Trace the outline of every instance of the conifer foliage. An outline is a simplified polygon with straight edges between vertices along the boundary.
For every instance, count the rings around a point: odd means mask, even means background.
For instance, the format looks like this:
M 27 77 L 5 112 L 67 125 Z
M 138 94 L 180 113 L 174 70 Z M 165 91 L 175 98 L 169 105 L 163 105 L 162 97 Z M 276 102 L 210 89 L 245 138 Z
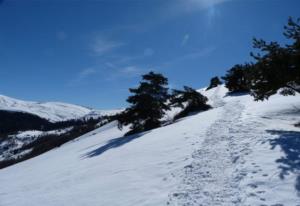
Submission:
M 253 73 L 255 75 L 252 79 L 252 87 L 251 85 L 252 94 L 256 100 L 261 100 L 268 99 L 271 95 L 276 94 L 278 89 L 282 95 L 295 95 L 295 93 L 300 93 L 300 24 L 300 18 L 295 21 L 291 18 L 289 18 L 287 26 L 284 27 L 284 35 L 287 39 L 291 41 L 291 44 L 284 46 L 279 45 L 277 42 L 272 42 L 268 43 L 261 39 L 254 39 L 253 45 L 255 49 L 259 49 L 261 53 L 257 54 L 250 53 L 256 59 L 255 69 Z
M 207 90 L 217 87 L 217 86 L 222 84 L 222 83 L 218 76 L 214 76 L 216 77 L 211 78 L 209 87 L 207 87 L 207 89 L 205 90 Z
M 174 117 L 175 120 L 182 117 L 187 116 L 189 113 L 203 111 L 207 110 L 212 107 L 207 104 L 208 98 L 203 95 L 192 88 L 185 86 L 184 85 L 184 90 L 173 90 L 173 92 L 172 96 L 170 100 L 170 106 L 179 107 L 183 108 L 183 109 L 179 114 Z
M 237 64 L 239 65 L 235 65 L 234 67 L 227 71 L 226 75 L 223 77 L 222 78 L 225 82 L 225 86 L 228 88 L 229 92 L 249 92 L 250 88 L 251 72 L 251 68 L 254 67 L 250 64 L 243 64 L 245 65 Z
M 167 100 L 169 99 L 168 88 L 168 79 L 161 74 L 152 72 L 150 72 L 142 76 L 143 81 L 140 84 L 138 88 L 128 89 L 133 95 L 128 97 L 127 102 L 131 104 L 118 118 L 119 122 L 119 126 L 131 124 L 130 131 L 127 135 L 149 130 L 157 127 L 161 126 L 161 119 L 166 111 L 170 109 Z
M 300 93 L 300 17 L 296 21 L 291 18 L 290 17 L 287 24 L 284 28 L 284 35 L 291 43 L 282 47 L 277 41 L 267 42 L 265 40 L 253 38 L 253 48 L 259 50 L 258 54 L 251 53 L 251 56 L 254 58 L 255 62 L 250 64 L 236 65 L 231 69 L 227 73 L 222 79 L 225 81 L 225 86 L 228 88 L 229 92 L 248 92 L 248 90 L 255 100 L 264 100 L 275 94 L 279 91 L 283 95 L 295 95 L 296 93 Z

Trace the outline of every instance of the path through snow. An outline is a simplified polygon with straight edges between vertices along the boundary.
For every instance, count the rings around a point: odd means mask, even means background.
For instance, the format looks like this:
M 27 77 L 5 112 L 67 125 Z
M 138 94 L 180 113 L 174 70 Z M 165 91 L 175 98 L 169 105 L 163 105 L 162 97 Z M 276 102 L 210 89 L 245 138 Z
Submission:
M 220 119 L 213 123 L 206 133 L 206 136 L 200 147 L 192 155 L 192 163 L 186 166 L 183 171 L 177 174 L 182 180 L 182 182 L 176 191 L 169 196 L 169 205 L 197 206 L 238 205 L 246 205 L 247 194 L 240 189 L 240 182 L 247 174 L 252 172 L 247 168 L 242 166 L 245 162 L 244 157 L 251 153 L 250 145 L 263 135 L 263 130 L 259 130 L 261 123 L 250 121 L 246 121 L 242 118 L 242 114 L 246 107 L 238 100 L 232 101 L 226 103 L 219 99 L 213 98 L 213 105 L 219 107 L 223 107 L 223 113 Z M 216 98 L 220 95 L 213 94 Z M 217 89 L 214 93 L 218 93 Z

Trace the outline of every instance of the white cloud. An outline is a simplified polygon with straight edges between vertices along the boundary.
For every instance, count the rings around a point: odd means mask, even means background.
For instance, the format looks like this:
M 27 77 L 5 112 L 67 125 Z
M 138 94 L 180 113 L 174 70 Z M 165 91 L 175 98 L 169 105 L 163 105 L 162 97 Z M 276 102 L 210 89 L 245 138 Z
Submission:
M 114 50 L 124 45 L 124 43 L 111 40 L 98 36 L 98 38 L 97 36 L 91 46 L 91 48 L 94 54 L 98 56 L 101 56 Z
M 185 34 L 182 41 L 181 46 L 185 46 L 188 42 L 190 38 L 190 35 L 189 34 Z

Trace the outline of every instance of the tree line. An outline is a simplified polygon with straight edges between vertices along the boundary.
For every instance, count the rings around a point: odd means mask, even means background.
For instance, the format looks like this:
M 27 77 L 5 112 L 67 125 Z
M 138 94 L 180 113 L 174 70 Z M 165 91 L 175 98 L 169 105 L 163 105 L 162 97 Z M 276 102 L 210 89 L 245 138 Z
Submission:
M 34 130 L 45 131 L 56 130 L 74 126 L 79 126 L 88 124 L 90 125 L 94 125 L 111 117 L 102 116 L 98 118 L 82 119 L 74 119 L 56 122 L 50 122 L 49 120 L 45 119 L 33 114 L 24 112 L 10 111 L 0 110 L 0 140 L 3 139 L 9 135 L 14 134 L 20 131 Z
M 9 166 L 37 156 L 62 145 L 83 135 L 97 128 L 102 126 L 108 122 L 113 120 L 108 117 L 105 117 L 101 119 L 97 119 L 91 120 L 93 119 L 77 121 L 67 121 L 70 123 L 74 123 L 69 131 L 59 134 L 50 134 L 42 135 L 31 142 L 24 144 L 21 148 L 17 148 L 10 153 L 15 154 L 20 154 L 16 158 L 12 158 L 6 159 L 0 161 L 0 169 L 4 168 Z M 22 154 L 22 152 L 30 150 L 29 152 Z M 0 148 L 0 149 L 9 149 L 7 148 Z M 1 144 L 1 138 L 0 141 Z
M 248 92 L 253 96 L 255 100 L 265 100 L 278 92 L 283 95 L 294 95 L 300 92 L 300 17 L 296 20 L 289 18 L 286 27 L 285 25 L 283 34 L 290 43 L 283 46 L 275 41 L 268 42 L 262 39 L 253 38 L 253 48 L 259 51 L 257 53 L 251 52 L 250 55 L 254 58 L 253 62 L 241 64 L 238 64 L 231 68 L 222 79 L 224 80 L 226 86 L 230 92 Z

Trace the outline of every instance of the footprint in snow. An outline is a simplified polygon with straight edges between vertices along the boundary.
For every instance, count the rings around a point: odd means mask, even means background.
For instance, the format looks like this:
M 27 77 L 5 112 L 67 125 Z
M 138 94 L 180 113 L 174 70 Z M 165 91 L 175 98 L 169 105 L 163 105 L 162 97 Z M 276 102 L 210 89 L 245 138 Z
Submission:
M 250 183 L 252 184 L 248 184 L 249 187 L 254 188 L 254 189 L 258 187 L 256 184 Z

